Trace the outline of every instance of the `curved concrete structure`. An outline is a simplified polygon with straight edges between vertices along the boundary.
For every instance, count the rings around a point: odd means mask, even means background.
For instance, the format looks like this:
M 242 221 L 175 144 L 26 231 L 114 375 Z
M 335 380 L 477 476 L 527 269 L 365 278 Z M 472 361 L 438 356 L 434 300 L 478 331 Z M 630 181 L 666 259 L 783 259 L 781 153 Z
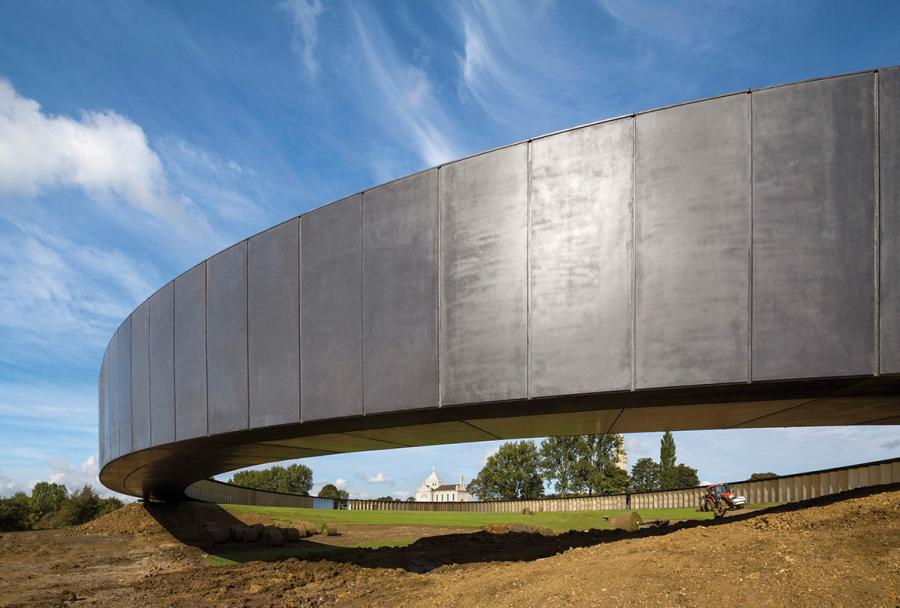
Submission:
M 177 497 L 188 484 L 218 473 L 263 462 L 355 450 L 575 433 L 900 422 L 900 69 L 891 68 L 718 97 L 588 125 L 469 157 L 365 191 L 279 224 L 204 261 L 162 288 L 133 312 L 112 338 L 104 357 L 99 381 L 101 481 L 111 489 L 136 496 Z

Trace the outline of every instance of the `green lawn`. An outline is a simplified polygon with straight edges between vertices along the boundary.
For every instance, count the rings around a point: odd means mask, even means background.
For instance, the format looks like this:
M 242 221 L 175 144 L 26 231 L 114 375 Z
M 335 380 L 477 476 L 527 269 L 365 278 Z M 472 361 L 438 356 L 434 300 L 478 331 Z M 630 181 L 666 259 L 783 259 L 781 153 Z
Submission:
M 520 513 L 479 513 L 388 511 L 352 511 L 275 507 L 264 507 L 245 505 L 194 503 L 197 508 L 222 508 L 234 514 L 255 513 L 287 525 L 300 520 L 315 523 L 333 523 L 339 526 L 359 524 L 440 526 L 478 528 L 493 524 L 517 523 L 548 528 L 558 532 L 571 530 L 608 529 L 609 525 L 605 518 L 622 514 L 626 511 L 594 511 L 539 513 L 524 515 Z M 337 546 L 314 543 L 305 543 L 301 546 L 268 548 L 225 552 L 207 556 L 212 565 L 226 565 L 251 561 L 272 561 L 291 557 L 302 558 L 348 548 L 368 548 L 405 546 L 414 542 L 414 538 L 387 540 L 367 544 L 349 546 Z M 643 509 L 638 511 L 643 520 L 661 519 L 676 520 L 712 520 L 712 514 L 701 512 L 693 508 L 672 509 Z M 773 506 L 778 503 L 748 505 L 752 508 L 763 508 Z
M 219 505 L 202 505 L 212 507 L 219 506 L 233 513 L 258 513 L 280 522 L 307 521 L 315 523 L 356 524 L 406 525 L 467 527 L 478 528 L 493 524 L 512 523 L 525 524 L 547 528 L 559 532 L 571 530 L 604 529 L 609 527 L 604 518 L 618 515 L 626 511 L 595 511 L 536 513 L 532 515 L 517 513 L 416 512 L 408 511 L 347 511 L 223 504 Z M 700 512 L 693 508 L 657 509 L 637 510 L 644 520 L 657 519 L 683 520 L 688 519 L 711 519 L 713 514 Z M 758 507 L 771 505 L 752 505 Z

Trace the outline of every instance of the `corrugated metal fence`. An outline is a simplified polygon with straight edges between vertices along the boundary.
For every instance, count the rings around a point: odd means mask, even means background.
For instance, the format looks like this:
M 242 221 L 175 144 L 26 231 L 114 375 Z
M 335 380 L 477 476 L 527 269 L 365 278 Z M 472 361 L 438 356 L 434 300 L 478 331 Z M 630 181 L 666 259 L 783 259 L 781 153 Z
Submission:
M 185 492 L 192 499 L 207 502 L 267 506 L 329 509 L 346 508 L 357 510 L 482 512 L 520 512 L 526 509 L 536 512 L 551 512 L 698 507 L 705 488 L 598 496 L 508 501 L 443 502 L 394 502 L 356 499 L 338 500 L 309 497 L 250 489 L 212 480 L 204 480 L 191 485 Z M 795 502 L 863 487 L 900 483 L 900 457 L 887 460 L 779 477 L 765 480 L 732 482 L 732 487 L 746 498 L 748 503 Z

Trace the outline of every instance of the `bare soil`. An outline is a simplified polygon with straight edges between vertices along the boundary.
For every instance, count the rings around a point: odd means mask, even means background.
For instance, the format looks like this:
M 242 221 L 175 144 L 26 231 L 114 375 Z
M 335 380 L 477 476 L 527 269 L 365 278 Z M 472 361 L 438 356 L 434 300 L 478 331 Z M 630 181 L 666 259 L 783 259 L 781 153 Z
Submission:
M 896 488 L 862 491 L 733 517 L 721 522 L 683 522 L 670 527 L 633 533 L 597 530 L 559 534 L 518 526 L 496 526 L 480 531 L 412 526 L 343 525 L 340 536 L 317 536 L 300 542 L 349 545 L 419 537 L 411 546 L 374 549 L 336 549 L 301 560 L 291 558 L 277 562 L 250 562 L 233 566 L 210 566 L 206 552 L 239 551 L 242 546 L 206 547 L 199 538 L 203 522 L 219 517 L 223 526 L 238 520 L 223 510 L 169 505 L 132 505 L 77 529 L 3 534 L 0 538 L 0 606 L 160 606 L 173 607 L 442 606 L 720 606 L 802 606 L 900 607 L 900 489 Z M 240 517 L 252 524 L 259 516 Z

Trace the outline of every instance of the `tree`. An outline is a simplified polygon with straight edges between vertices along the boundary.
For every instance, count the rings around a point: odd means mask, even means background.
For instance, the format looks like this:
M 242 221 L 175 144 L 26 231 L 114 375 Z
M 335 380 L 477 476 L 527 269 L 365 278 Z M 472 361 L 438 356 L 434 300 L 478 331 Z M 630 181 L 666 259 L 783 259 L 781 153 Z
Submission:
M 578 440 L 577 436 L 566 436 L 562 437 L 551 437 L 544 440 L 540 448 L 540 471 L 544 480 L 552 484 L 557 495 L 562 497 L 575 494 L 579 492 L 576 476 L 578 453 L 576 445 Z
M 616 465 L 618 443 L 616 435 L 594 434 L 547 438 L 542 442 L 540 452 L 540 468 L 544 481 L 553 484 L 556 493 L 561 496 L 577 494 L 607 494 L 624 492 L 627 487 L 627 473 Z
M 628 473 L 614 462 L 607 462 L 594 478 L 595 484 L 591 493 L 604 495 L 609 494 L 618 494 L 626 492 L 628 488 L 629 480 Z
M 408 502 L 415 502 L 415 498 L 414 496 L 410 496 L 405 500 Z
M 375 499 L 373 500 L 380 501 L 393 502 L 397 500 L 394 497 L 390 496 L 384 496 Z
M 667 490 L 675 488 L 675 473 L 676 449 L 674 439 L 670 431 L 666 431 L 663 436 L 660 443 L 659 480 L 660 489 Z
M 91 486 L 85 484 L 80 491 L 72 493 L 68 499 L 64 501 L 58 510 L 47 515 L 38 522 L 38 527 L 49 528 L 54 528 L 78 525 L 106 514 L 122 506 L 122 502 L 115 498 L 101 498 Z
M 323 486 L 318 493 L 318 497 L 322 498 L 339 499 L 345 499 L 349 497 L 349 493 L 344 490 L 340 490 L 333 484 L 330 483 Z
M 750 480 L 758 480 L 773 479 L 778 477 L 777 473 L 771 472 L 761 472 L 759 473 L 754 473 L 750 476 Z
M 32 523 L 37 521 L 49 514 L 59 510 L 68 497 L 68 491 L 64 485 L 56 483 L 43 482 L 39 482 L 33 487 L 30 502 L 31 519 Z
M 308 496 L 313 483 L 313 474 L 310 468 L 301 464 L 293 464 L 286 467 L 276 465 L 267 469 L 259 470 L 245 470 L 234 474 L 231 479 L 231 483 L 235 485 L 267 491 L 280 492 L 304 496 Z
M 8 498 L 0 498 L 0 531 L 10 531 L 25 530 L 29 529 L 30 509 L 30 500 L 27 494 L 23 492 L 19 492 Z
M 637 492 L 644 492 L 657 490 L 659 487 L 659 464 L 650 458 L 641 458 L 633 465 L 631 473 L 631 490 Z
M 540 497 L 543 493 L 543 484 L 539 471 L 540 456 L 533 441 L 521 441 L 519 442 L 508 442 L 501 445 L 496 453 L 489 456 L 484 466 L 477 476 L 468 486 L 469 491 L 484 500 L 517 499 L 530 499 Z
M 697 470 L 685 464 L 677 464 L 674 469 L 674 488 L 690 488 L 699 486 L 700 482 Z

